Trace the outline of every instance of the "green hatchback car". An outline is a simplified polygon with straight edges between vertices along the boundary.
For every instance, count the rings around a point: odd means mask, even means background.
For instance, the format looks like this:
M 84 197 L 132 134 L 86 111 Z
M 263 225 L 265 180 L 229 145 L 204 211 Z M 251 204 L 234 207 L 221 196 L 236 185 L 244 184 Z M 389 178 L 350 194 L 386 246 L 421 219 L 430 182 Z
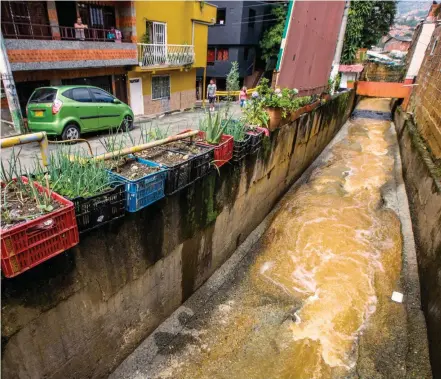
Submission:
M 59 136 L 64 140 L 78 139 L 82 133 L 121 127 L 124 131 L 133 128 L 134 115 L 130 107 L 99 87 L 71 85 L 73 86 L 54 86 L 37 88 L 31 96 L 27 104 L 27 116 L 29 129 L 33 132 L 45 131 L 48 135 Z

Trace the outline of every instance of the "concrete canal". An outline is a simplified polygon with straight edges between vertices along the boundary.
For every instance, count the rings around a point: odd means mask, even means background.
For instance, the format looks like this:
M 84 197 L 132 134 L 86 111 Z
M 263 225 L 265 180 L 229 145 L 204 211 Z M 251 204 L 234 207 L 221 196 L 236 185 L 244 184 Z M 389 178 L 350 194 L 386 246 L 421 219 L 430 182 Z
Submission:
M 314 164 L 284 197 L 262 227 L 265 231 L 253 240 L 252 236 L 214 276 L 129 356 L 110 377 L 115 378 L 235 378 L 242 379 L 379 378 L 431 377 L 424 320 L 419 309 L 419 291 L 412 231 L 407 200 L 401 176 L 401 163 L 394 127 L 390 120 L 388 100 L 367 99 L 360 102 L 353 116 Z M 406 294 L 402 303 L 391 301 L 393 291 Z

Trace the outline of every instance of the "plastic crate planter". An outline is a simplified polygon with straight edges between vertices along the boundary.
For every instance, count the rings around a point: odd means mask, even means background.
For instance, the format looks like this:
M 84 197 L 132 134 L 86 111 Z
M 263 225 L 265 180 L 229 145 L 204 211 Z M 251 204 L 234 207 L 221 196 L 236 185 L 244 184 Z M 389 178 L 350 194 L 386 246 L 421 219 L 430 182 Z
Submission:
M 220 143 L 217 145 L 211 145 L 204 141 L 197 142 L 198 145 L 202 146 L 213 147 L 214 149 L 214 161 L 215 165 L 219 168 L 232 159 L 233 155 L 234 141 L 232 136 L 224 134 L 222 135 Z M 205 140 L 205 132 L 199 130 L 198 138 Z
M 143 157 L 164 167 L 167 168 L 167 175 L 165 183 L 165 195 L 171 195 L 186 187 L 192 183 L 193 179 L 191 173 L 194 156 L 193 156 L 182 151 L 175 151 L 172 149 L 161 149 L 157 150 L 153 150 L 150 154 L 148 149 Z M 172 153 L 176 154 L 182 158 L 188 156 L 186 160 L 179 163 L 172 164 L 163 162 L 165 156 Z
M 51 191 L 51 197 L 62 206 L 56 210 L 38 217 L 33 220 L 25 222 L 1 231 L 1 268 L 4 275 L 9 278 L 13 277 L 61 253 L 78 244 L 79 240 L 79 236 L 73 203 L 59 195 Z M 35 187 L 41 192 L 48 190 L 34 182 Z M 23 178 L 23 182 L 27 182 L 27 178 Z
M 153 167 L 157 167 L 161 168 L 160 171 L 149 174 L 141 178 L 135 180 L 131 180 L 114 172 L 109 171 L 112 180 L 125 184 L 126 196 L 126 210 L 129 212 L 136 212 L 159 200 L 165 196 L 164 192 L 166 175 L 166 169 L 160 165 L 135 156 L 135 160 L 140 163 Z
M 78 197 L 71 199 L 74 205 L 79 232 L 82 233 L 91 230 L 108 223 L 125 216 L 126 200 L 125 184 L 120 184 L 100 194 L 86 198 L 82 197 Z
M 258 128 L 251 130 L 247 131 L 247 134 L 250 135 L 250 143 L 249 141 L 250 149 L 250 154 L 254 154 L 258 152 L 262 144 L 263 139 L 264 135 L 264 131 L 259 128 Z
M 241 162 L 250 152 L 251 142 L 251 135 L 249 134 L 245 134 L 244 140 L 240 141 L 234 141 L 233 152 L 232 162 L 237 163 Z

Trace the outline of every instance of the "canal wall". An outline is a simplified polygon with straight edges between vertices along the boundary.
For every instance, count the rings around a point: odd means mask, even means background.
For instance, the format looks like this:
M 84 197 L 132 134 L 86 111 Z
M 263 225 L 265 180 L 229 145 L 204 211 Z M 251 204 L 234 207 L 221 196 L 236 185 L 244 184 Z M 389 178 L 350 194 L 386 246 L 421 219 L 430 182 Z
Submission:
M 418 268 L 421 288 L 421 301 L 427 324 L 431 363 L 434 378 L 441 378 L 441 170 L 434 165 L 430 152 L 420 136 L 414 122 L 401 108 L 397 107 L 394 113 L 394 118 L 400 149 L 403 168 L 403 175 L 408 196 L 417 251 Z
M 78 246 L 12 279 L 2 279 L 2 378 L 104 378 L 155 329 L 219 268 L 271 210 L 279 199 L 328 144 L 348 118 L 355 103 L 355 95 L 352 91 L 341 94 L 309 113 L 272 133 L 270 138 L 266 138 L 258 154 L 248 157 L 238 166 L 226 165 L 176 194 L 102 228 L 82 236 Z

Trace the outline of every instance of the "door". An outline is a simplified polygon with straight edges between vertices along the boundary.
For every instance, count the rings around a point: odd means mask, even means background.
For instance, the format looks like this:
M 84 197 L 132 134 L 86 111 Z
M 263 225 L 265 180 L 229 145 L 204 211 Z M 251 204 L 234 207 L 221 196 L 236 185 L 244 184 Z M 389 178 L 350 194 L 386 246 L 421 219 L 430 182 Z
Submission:
M 134 78 L 130 79 L 130 105 L 134 114 L 139 115 L 144 114 L 144 108 L 142 90 L 142 82 L 141 78 Z
M 153 64 L 160 65 L 165 64 L 167 60 L 167 42 L 166 23 L 153 22 L 153 45 L 154 43 L 153 52 L 155 63 Z
M 123 105 L 114 103 L 114 97 L 107 92 L 101 89 L 97 88 L 90 88 L 93 98 L 94 103 L 98 106 L 99 124 L 99 129 L 107 129 L 117 127 L 119 126 L 122 118 L 122 109 Z
M 81 129 L 82 132 L 87 132 L 97 130 L 99 130 L 99 117 L 97 104 L 93 102 L 92 97 L 88 88 L 84 87 L 73 88 L 73 89 L 67 93 L 62 95 L 68 97 L 76 101 L 73 103 L 68 105 L 73 108 L 73 110 L 77 115 L 80 120 L 82 128 Z

